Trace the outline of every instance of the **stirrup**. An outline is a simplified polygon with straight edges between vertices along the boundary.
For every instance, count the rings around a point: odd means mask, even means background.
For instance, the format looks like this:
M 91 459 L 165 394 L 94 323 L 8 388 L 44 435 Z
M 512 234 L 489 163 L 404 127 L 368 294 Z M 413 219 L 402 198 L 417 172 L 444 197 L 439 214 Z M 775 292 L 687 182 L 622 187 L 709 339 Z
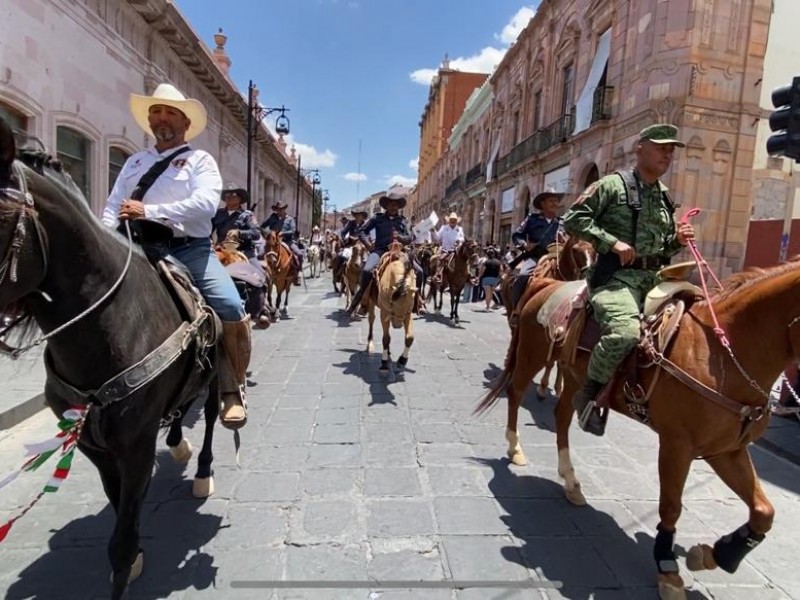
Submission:
M 578 423 L 581 429 L 585 431 L 589 420 L 594 412 L 596 407 L 596 400 L 590 400 L 578 416 Z

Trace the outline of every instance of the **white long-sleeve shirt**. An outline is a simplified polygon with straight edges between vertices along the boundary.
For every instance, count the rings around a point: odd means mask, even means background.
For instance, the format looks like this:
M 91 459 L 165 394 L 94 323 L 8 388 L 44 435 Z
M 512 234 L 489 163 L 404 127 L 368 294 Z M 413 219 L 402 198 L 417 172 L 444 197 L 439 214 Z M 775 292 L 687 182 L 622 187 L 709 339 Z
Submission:
M 463 242 L 465 238 L 463 230 L 461 226 L 457 225 L 453 228 L 448 224 L 441 227 L 436 233 L 437 240 L 440 242 L 442 250 L 449 252 L 454 251 L 458 243 Z
M 222 179 L 216 162 L 210 154 L 202 150 L 189 150 L 174 158 L 168 167 L 156 180 L 144 196 L 145 214 L 147 218 L 161 220 L 172 227 L 177 236 L 198 237 L 210 237 L 212 229 L 212 220 L 219 204 L 222 187 Z M 103 223 L 112 228 L 119 224 L 118 215 L 123 201 L 129 198 L 142 176 L 159 160 L 175 152 L 178 148 L 172 148 L 160 153 L 153 147 L 132 155 L 124 165 L 107 200 L 102 219 Z

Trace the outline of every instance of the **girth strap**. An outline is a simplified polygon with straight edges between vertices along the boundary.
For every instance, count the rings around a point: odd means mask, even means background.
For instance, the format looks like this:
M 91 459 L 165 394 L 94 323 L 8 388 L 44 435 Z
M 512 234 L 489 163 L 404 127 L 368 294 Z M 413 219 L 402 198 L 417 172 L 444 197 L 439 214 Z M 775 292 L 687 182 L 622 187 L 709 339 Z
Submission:
M 50 354 L 45 348 L 44 362 L 49 382 L 54 385 L 58 393 L 66 395 L 71 402 L 84 405 L 88 404 L 102 408 L 128 397 L 152 381 L 175 362 L 197 336 L 204 322 L 212 316 L 204 312 L 193 322 L 184 321 L 162 344 L 136 363 L 108 380 L 96 390 L 79 390 L 62 379 L 55 371 Z

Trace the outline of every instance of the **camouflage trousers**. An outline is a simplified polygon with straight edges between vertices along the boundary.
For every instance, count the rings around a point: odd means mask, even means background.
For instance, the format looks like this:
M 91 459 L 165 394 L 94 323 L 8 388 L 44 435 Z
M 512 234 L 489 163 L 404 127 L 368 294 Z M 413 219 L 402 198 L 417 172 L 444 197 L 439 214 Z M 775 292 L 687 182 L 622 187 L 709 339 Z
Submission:
M 601 328 L 601 336 L 591 355 L 587 373 L 589 378 L 600 383 L 607 383 L 621 363 L 640 340 L 640 325 L 639 316 L 646 294 L 654 287 L 655 279 L 651 272 L 625 269 L 624 282 L 615 277 L 607 284 L 591 290 L 589 300 L 594 310 L 594 315 Z

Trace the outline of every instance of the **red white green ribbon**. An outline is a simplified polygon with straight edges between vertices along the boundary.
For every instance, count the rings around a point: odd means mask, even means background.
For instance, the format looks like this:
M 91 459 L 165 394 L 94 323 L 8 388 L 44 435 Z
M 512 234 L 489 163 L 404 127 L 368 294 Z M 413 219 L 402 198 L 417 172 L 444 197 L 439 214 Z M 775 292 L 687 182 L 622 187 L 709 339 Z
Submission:
M 54 438 L 37 443 L 25 445 L 26 452 L 25 461 L 20 469 L 11 473 L 0 479 L 0 489 L 14 481 L 21 473 L 35 471 L 52 457 L 60 448 L 60 458 L 50 479 L 39 494 L 17 515 L 0 527 L 0 543 L 4 540 L 14 523 L 23 516 L 47 493 L 56 492 L 67 477 L 70 471 L 74 455 L 88 408 L 84 407 L 73 407 L 64 412 L 62 418 L 58 423 L 59 432 Z

